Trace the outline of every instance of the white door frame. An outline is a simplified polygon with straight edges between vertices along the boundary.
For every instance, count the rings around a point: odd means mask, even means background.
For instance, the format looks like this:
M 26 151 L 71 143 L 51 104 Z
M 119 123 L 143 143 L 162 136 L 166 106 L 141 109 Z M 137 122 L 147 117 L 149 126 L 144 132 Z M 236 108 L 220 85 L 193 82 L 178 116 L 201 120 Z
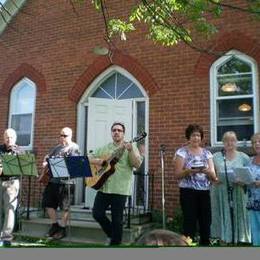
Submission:
M 88 97 L 91 97 L 100 84 L 100 83 L 104 81 L 111 75 L 115 72 L 118 72 L 129 78 L 132 82 L 133 81 L 140 90 L 144 96 L 143 98 L 135 98 L 132 100 L 139 101 L 145 101 L 145 116 L 146 120 L 145 124 L 146 128 L 145 130 L 149 136 L 149 99 L 146 92 L 138 80 L 134 77 L 126 70 L 116 65 L 113 65 L 103 72 L 97 77 L 92 82 L 86 90 L 78 103 L 77 108 L 77 135 L 76 140 L 79 145 L 81 152 L 84 153 L 86 149 L 85 144 L 86 144 L 85 137 L 86 129 L 85 131 L 86 123 L 86 106 L 88 106 Z M 77 179 L 77 183 L 75 191 L 75 204 L 81 204 L 81 199 L 80 197 L 83 191 L 82 179 Z M 149 156 L 149 139 L 148 137 L 146 141 L 145 156 L 145 173 L 148 174 Z M 146 202 L 148 202 L 149 192 L 148 187 L 146 187 L 147 191 L 146 196 Z M 133 133 L 135 134 L 136 130 L 133 127 Z

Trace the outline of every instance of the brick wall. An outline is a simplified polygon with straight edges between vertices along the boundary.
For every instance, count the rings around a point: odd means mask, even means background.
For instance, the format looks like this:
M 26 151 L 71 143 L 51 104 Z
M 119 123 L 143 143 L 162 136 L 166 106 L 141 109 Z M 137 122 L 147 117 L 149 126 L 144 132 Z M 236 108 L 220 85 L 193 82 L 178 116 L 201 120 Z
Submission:
M 39 166 L 46 152 L 57 142 L 58 130 L 64 126 L 71 126 L 76 133 L 76 110 L 77 102 L 86 88 L 96 76 L 110 66 L 110 61 L 104 57 L 97 57 L 91 50 L 96 46 L 104 46 L 104 24 L 101 13 L 95 11 L 88 0 L 82 7 L 76 6 L 75 13 L 68 1 L 60 0 L 30 1 L 28 0 L 20 12 L 12 20 L 10 24 L 0 36 L 0 132 L 4 131 L 8 123 L 8 116 L 9 96 L 12 86 L 22 78 L 26 76 L 37 84 L 37 95 L 35 125 L 34 146 Z M 212 63 L 218 57 L 197 52 L 182 44 L 171 48 L 167 48 L 156 45 L 143 36 L 146 30 L 143 25 L 139 30 L 129 35 L 126 42 L 116 41 L 118 51 L 113 58 L 113 62 L 127 70 L 139 80 L 149 95 L 149 167 L 150 173 L 154 174 L 154 207 L 161 209 L 161 179 L 159 151 L 160 144 L 167 144 L 167 149 L 165 157 L 166 207 L 168 213 L 172 214 L 174 209 L 178 204 L 178 190 L 173 175 L 173 156 L 175 149 L 185 142 L 184 129 L 190 123 L 195 122 L 201 124 L 205 130 L 205 142 L 209 144 L 210 134 L 209 69 Z M 234 48 L 249 55 L 260 64 L 260 36 L 259 23 L 243 13 L 238 13 L 234 10 L 225 12 L 225 17 L 221 20 L 216 22 L 220 29 L 218 34 L 208 41 L 199 42 L 204 46 L 216 51 L 227 51 Z M 109 2 L 110 15 L 116 14 L 124 17 L 134 1 L 126 1 L 114 0 Z M 38 206 L 43 188 L 36 181 L 32 179 L 32 203 Z

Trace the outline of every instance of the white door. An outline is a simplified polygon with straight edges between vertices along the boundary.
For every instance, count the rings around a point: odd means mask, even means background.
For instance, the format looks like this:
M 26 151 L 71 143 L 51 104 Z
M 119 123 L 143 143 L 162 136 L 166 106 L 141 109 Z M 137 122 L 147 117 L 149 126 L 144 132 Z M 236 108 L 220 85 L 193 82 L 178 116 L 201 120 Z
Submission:
M 112 141 L 110 128 L 114 121 L 124 122 L 126 129 L 125 140 L 132 140 L 133 124 L 132 112 L 133 110 L 133 104 L 132 100 L 120 100 L 97 98 L 91 98 L 91 96 L 88 100 L 88 109 L 87 144 L 87 152 L 89 153 L 102 146 Z M 96 192 L 93 188 L 86 187 L 85 196 L 85 207 L 92 208 L 93 206 L 94 200 Z

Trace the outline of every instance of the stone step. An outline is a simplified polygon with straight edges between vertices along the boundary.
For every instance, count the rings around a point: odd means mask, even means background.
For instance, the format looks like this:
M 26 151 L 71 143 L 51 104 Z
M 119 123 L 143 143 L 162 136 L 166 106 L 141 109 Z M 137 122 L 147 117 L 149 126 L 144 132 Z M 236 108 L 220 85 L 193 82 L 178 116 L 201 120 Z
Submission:
M 95 222 L 95 221 L 92 215 L 92 211 L 91 209 L 87 209 L 82 206 L 72 206 L 70 210 L 70 219 L 73 220 L 87 221 L 91 222 Z M 151 217 L 151 213 L 147 212 L 148 213 L 135 212 L 131 212 L 130 217 L 130 225 L 135 224 L 143 224 L 151 222 L 152 218 Z M 30 218 L 40 217 L 41 218 L 47 218 L 47 213 L 45 212 L 41 209 L 32 209 L 30 213 Z M 127 208 L 124 213 L 124 223 L 128 222 L 128 215 Z M 57 212 L 58 218 L 60 218 L 62 213 L 62 212 L 58 210 Z M 109 217 L 111 213 L 109 209 L 106 214 L 108 215 Z M 27 214 L 23 214 L 24 217 Z
M 63 238 L 62 242 L 74 243 L 91 244 L 96 244 L 104 245 L 107 239 L 105 235 L 101 229 L 98 223 L 90 221 L 70 220 L 70 225 L 67 229 L 67 237 Z M 50 220 L 46 218 L 40 218 L 36 217 L 28 220 L 24 219 L 20 220 L 21 224 L 20 227 L 21 227 L 20 231 L 15 234 L 18 236 L 24 236 L 38 238 L 44 238 L 50 227 Z M 123 244 L 130 244 L 134 242 L 142 233 L 149 230 L 153 227 L 153 223 L 137 225 L 132 225 L 130 229 L 124 227 L 123 234 Z

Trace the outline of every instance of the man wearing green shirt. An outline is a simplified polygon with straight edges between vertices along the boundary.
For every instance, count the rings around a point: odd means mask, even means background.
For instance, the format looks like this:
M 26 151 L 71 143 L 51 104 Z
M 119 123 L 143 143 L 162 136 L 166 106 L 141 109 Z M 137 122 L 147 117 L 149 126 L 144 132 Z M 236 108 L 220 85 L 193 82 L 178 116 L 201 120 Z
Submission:
M 99 224 L 110 240 L 110 245 L 121 245 L 123 229 L 123 212 L 126 202 L 127 196 L 131 195 L 132 177 L 133 168 L 139 168 L 142 162 L 142 158 L 136 146 L 131 143 L 124 141 L 125 131 L 125 127 L 123 123 L 116 122 L 111 125 L 111 134 L 113 142 L 108 144 L 103 147 L 96 150 L 90 162 L 93 164 L 101 166 L 104 162 L 104 157 L 109 157 L 116 150 L 123 148 L 123 153 L 115 166 L 115 171 L 107 180 L 97 193 L 95 199 L 93 210 L 93 217 Z M 106 215 L 106 210 L 111 206 L 111 221 Z

